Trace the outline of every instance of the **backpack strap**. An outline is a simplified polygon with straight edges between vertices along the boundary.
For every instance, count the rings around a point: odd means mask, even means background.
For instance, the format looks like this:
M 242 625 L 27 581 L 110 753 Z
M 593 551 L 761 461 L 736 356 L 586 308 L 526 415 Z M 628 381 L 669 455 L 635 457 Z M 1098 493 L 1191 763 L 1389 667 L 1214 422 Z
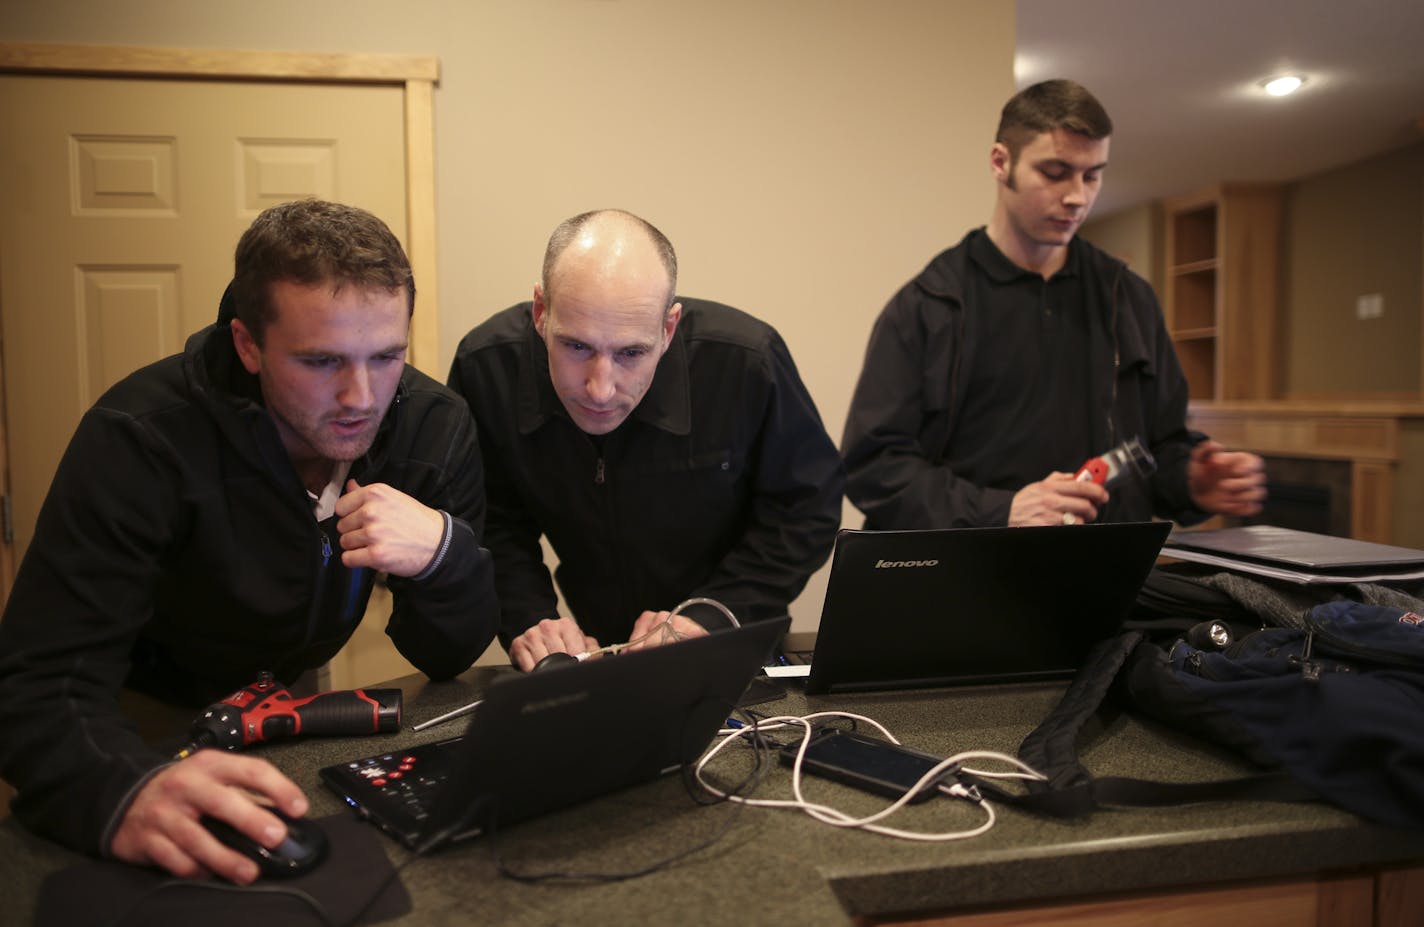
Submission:
M 1065 818 L 1080 817 L 1107 806 L 1153 807 L 1219 800 L 1262 800 L 1285 801 L 1311 800 L 1318 797 L 1283 772 L 1270 772 L 1240 778 L 1205 782 L 1165 782 L 1125 777 L 1095 777 L 1081 765 L 1078 754 L 1079 737 L 1090 720 L 1097 716 L 1120 673 L 1143 641 L 1143 634 L 1135 631 L 1099 642 L 1089 654 L 1059 703 L 1042 723 L 1023 740 L 1018 757 L 1048 777 L 1044 780 L 1026 780 L 1027 793 L 1008 792 L 989 780 L 961 773 L 961 778 L 975 786 L 989 799 L 1028 810 Z
M 1134 631 L 1101 641 L 1091 650 L 1059 703 L 1042 723 L 1023 740 L 1018 758 L 1049 777 L 1045 782 L 1029 781 L 1030 792 L 1042 792 L 1065 789 L 1091 781 L 1092 777 L 1078 760 L 1078 741 L 1084 727 L 1097 713 L 1128 657 L 1143 639 L 1142 632 Z

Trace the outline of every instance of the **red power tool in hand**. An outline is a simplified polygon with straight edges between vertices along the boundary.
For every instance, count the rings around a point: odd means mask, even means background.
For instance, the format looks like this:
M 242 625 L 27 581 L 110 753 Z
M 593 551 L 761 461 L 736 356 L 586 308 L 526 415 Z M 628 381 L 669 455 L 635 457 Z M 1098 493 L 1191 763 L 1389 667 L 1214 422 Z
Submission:
M 238 690 L 208 708 L 194 723 L 190 733 L 190 743 L 178 755 L 182 758 L 203 747 L 237 750 L 262 741 L 306 735 L 354 735 L 396 731 L 400 728 L 402 692 L 398 689 L 360 689 L 328 691 L 302 698 L 295 698 L 289 690 L 277 683 L 270 672 L 263 672 L 256 683 Z
M 1129 473 L 1133 473 L 1139 478 L 1146 478 L 1156 470 L 1156 462 L 1152 455 L 1142 444 L 1138 438 L 1133 437 L 1100 456 L 1087 460 L 1074 475 L 1074 480 L 1094 482 L 1108 489 Z

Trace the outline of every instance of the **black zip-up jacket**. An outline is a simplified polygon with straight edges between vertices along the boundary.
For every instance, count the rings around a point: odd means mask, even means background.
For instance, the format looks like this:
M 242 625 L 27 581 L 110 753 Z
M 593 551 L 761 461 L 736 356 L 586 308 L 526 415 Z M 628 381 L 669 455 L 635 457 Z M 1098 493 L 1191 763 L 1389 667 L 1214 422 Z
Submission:
M 1013 497 L 1022 486 L 993 485 L 993 479 L 976 484 L 956 474 L 947 452 L 963 406 L 978 334 L 992 322 L 991 307 L 974 305 L 967 300 L 970 238 L 984 231 L 976 230 L 938 256 L 891 299 L 874 325 L 844 431 L 841 449 L 847 464 L 847 496 L 866 516 L 866 528 L 887 529 L 1005 526 Z M 1099 521 L 1141 521 L 1156 515 L 1189 524 L 1206 516 L 1191 503 L 1185 474 L 1191 448 L 1205 436 L 1185 428 L 1188 387 L 1151 286 L 1117 259 L 1078 239 L 1085 305 L 1103 313 L 1086 359 L 1092 407 L 1103 411 L 1093 418 L 1085 455 L 1101 453 L 1131 437 L 1140 437 L 1157 460 L 1157 473 L 1145 484 L 1130 479 L 1114 487 L 1109 505 L 1099 512 Z M 1043 402 L 1066 402 L 1068 397 L 1044 396 Z M 1068 471 L 1084 462 L 1076 459 L 1061 466 Z
M 540 536 L 546 534 L 559 559 L 557 581 L 579 626 L 605 644 L 625 641 L 641 610 L 671 608 L 690 596 L 707 596 L 725 603 L 741 621 L 784 615 L 789 604 L 828 556 L 840 523 L 844 470 L 782 339 L 770 326 L 729 306 L 681 297 L 682 317 L 648 391 L 629 417 L 599 445 L 569 418 L 551 384 L 546 348 L 532 325 L 531 303 L 519 304 L 493 316 L 461 340 L 448 384 L 469 401 L 478 426 L 488 483 L 487 544 L 494 555 L 505 645 L 539 620 L 557 616 L 557 598 L 541 552 Z
M 119 711 L 116 697 L 124 685 L 196 710 L 254 681 L 265 668 L 287 683 L 333 656 L 359 623 L 373 582 L 371 570 L 344 568 L 333 517 L 320 525 L 251 375 L 239 364 L 228 325 L 221 322 L 190 337 L 184 352 L 141 369 L 108 390 L 84 416 L 57 470 L 0 625 L 0 774 L 19 790 L 12 810 L 28 827 L 80 851 L 103 854 L 136 789 L 169 759 L 145 744 Z M 395 606 L 386 630 L 402 654 L 431 678 L 446 678 L 465 670 L 493 639 L 498 617 L 489 552 L 478 545 L 484 517 L 481 461 L 467 406 L 441 385 L 408 366 L 369 454 L 352 464 L 350 475 L 363 484 L 384 482 L 449 515 L 445 557 L 422 579 L 389 578 Z

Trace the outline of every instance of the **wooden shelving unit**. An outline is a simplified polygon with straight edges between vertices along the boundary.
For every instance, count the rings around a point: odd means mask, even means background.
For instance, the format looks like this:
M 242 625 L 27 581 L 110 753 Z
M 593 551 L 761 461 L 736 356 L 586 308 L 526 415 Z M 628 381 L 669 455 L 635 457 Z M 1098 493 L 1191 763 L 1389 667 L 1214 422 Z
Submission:
M 1282 191 L 1277 186 L 1219 185 L 1197 193 L 1165 200 L 1167 267 L 1165 312 L 1170 333 L 1189 383 L 1192 400 L 1272 398 L 1278 390 L 1276 340 Z

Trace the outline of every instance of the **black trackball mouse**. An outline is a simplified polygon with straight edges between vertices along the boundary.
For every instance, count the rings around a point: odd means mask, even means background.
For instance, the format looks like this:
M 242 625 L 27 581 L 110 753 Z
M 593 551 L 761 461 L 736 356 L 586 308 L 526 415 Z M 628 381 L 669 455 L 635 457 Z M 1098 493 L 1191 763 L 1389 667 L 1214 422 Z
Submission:
M 266 808 L 287 825 L 287 835 L 277 847 L 268 849 L 224 821 L 206 816 L 202 818 L 202 823 L 219 841 L 256 862 L 261 877 L 288 878 L 304 874 L 324 860 L 328 851 L 328 838 L 319 825 L 305 819 L 291 819 L 274 808 Z
M 577 664 L 579 661 L 575 655 L 565 652 L 556 651 L 548 654 L 534 665 L 533 672 L 567 665 Z

